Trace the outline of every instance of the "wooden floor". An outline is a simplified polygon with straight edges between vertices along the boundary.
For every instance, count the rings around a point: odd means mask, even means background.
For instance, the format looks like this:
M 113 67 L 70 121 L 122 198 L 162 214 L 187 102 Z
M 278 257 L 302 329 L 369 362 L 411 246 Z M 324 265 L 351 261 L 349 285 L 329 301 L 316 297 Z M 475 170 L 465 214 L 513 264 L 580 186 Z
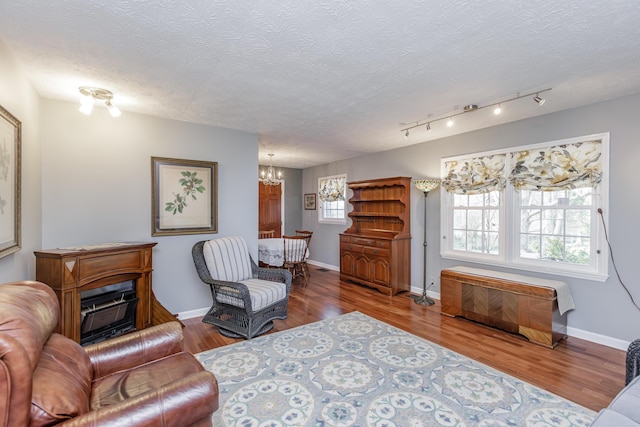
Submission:
M 405 293 L 392 297 L 386 296 L 373 289 L 347 282 L 339 282 L 339 273 L 311 266 L 311 277 L 308 286 L 302 287 L 300 283 L 294 282 L 290 297 L 288 318 L 281 321 L 277 320 L 271 333 L 280 331 L 354 311 L 358 311 L 445 347 L 598 412 L 606 406 L 624 386 L 625 368 L 625 352 L 573 337 L 562 339 L 555 349 L 549 349 L 529 342 L 526 338 L 495 329 L 460 318 L 452 318 L 440 314 L 439 300 L 435 305 L 426 307 L 414 303 Z M 185 349 L 195 353 L 229 344 L 240 340 L 222 337 L 215 327 L 201 322 L 201 318 L 185 319 Z

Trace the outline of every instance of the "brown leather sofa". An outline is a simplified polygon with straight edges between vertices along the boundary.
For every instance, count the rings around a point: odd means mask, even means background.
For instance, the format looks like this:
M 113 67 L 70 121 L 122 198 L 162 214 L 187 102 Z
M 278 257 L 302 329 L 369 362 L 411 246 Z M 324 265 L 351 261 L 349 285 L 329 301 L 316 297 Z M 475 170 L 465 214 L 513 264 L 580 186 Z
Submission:
M 68 426 L 212 426 L 211 415 L 218 407 L 218 384 L 213 374 L 206 371 L 193 355 L 182 351 L 183 345 L 182 326 L 177 322 L 171 322 L 135 332 L 85 347 L 55 332 L 60 316 L 58 300 L 51 288 L 44 284 L 32 281 L 0 284 L 0 425 L 13 427 L 61 425 Z

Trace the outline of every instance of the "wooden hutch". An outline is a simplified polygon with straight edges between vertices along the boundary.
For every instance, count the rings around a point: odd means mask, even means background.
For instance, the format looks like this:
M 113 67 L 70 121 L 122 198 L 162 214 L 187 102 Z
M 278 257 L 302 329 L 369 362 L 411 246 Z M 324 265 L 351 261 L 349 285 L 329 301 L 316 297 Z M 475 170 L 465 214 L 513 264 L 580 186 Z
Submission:
M 353 210 L 348 214 L 353 223 L 340 237 L 340 279 L 352 281 L 375 288 L 388 295 L 394 295 L 402 291 L 410 291 L 411 236 L 410 231 L 410 191 L 411 177 L 394 177 L 346 183 L 354 194 L 349 200 Z

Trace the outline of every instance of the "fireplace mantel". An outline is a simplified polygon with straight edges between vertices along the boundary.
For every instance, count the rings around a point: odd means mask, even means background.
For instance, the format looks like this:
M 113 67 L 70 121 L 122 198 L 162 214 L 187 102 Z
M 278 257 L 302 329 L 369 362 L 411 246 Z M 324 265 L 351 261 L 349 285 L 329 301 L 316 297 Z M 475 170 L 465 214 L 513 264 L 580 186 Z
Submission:
M 47 284 L 54 290 L 60 302 L 61 316 L 58 332 L 78 342 L 81 337 L 81 292 L 128 280 L 135 280 L 136 294 L 139 299 L 136 311 L 136 329 L 143 329 L 152 325 L 176 319 L 164 307 L 155 300 L 152 289 L 152 250 L 156 243 L 129 242 L 125 243 L 110 243 L 36 251 L 36 280 Z

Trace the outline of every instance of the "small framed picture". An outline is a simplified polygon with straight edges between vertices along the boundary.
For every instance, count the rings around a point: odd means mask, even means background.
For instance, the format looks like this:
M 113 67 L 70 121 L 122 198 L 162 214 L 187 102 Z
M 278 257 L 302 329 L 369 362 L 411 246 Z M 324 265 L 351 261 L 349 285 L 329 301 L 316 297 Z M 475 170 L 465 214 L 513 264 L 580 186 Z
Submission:
M 156 157 L 152 157 L 152 236 L 217 233 L 217 162 L 210 162 Z
M 304 209 L 307 210 L 316 210 L 316 194 L 314 193 L 307 193 L 309 194 L 304 194 Z

